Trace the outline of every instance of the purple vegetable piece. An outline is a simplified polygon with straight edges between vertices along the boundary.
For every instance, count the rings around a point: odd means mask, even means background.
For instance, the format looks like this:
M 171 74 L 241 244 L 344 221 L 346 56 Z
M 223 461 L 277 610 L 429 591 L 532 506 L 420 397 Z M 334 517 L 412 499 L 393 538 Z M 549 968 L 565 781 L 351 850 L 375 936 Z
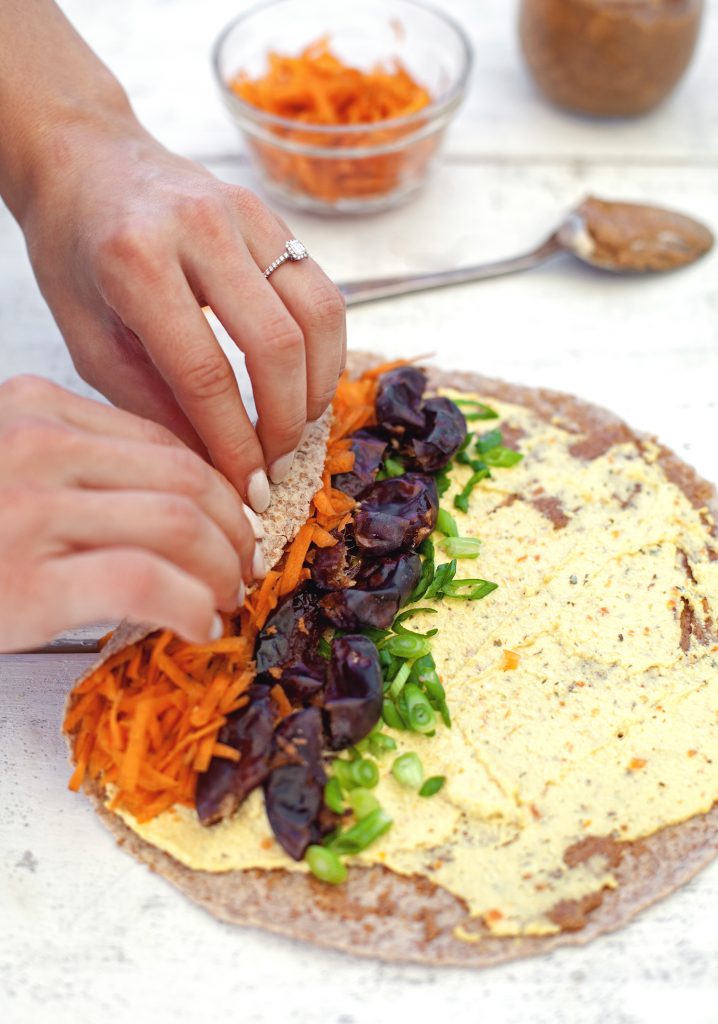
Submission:
M 388 443 L 387 439 L 380 430 L 368 428 L 355 432 L 351 437 L 351 450 L 355 456 L 354 468 L 349 472 L 336 475 L 333 479 L 334 486 L 351 497 L 357 497 L 373 483 L 382 463 Z
M 258 638 L 256 650 L 257 681 L 270 685 L 280 681 L 290 699 L 304 700 L 323 686 L 326 664 L 317 651 L 318 643 L 324 629 L 314 590 L 306 586 L 297 589 L 283 600 L 269 618 Z
M 408 553 L 397 557 L 363 561 L 355 587 L 336 591 L 321 599 L 320 605 L 325 617 L 340 629 L 359 629 L 368 626 L 385 629 L 390 626 L 398 610 L 406 601 L 418 583 L 421 573 L 421 560 L 417 553 Z
M 250 704 L 231 714 L 219 733 L 219 741 L 238 750 L 241 756 L 240 761 L 235 763 L 223 758 L 213 758 L 207 771 L 198 776 L 196 794 L 196 808 L 201 823 L 206 826 L 211 825 L 234 814 L 250 792 L 262 783 L 268 775 L 271 767 L 273 749 L 274 715 L 266 687 L 254 685 L 249 692 Z
M 403 428 L 421 430 L 424 422 L 421 410 L 421 402 L 426 386 L 426 373 L 415 366 L 405 366 L 385 373 L 379 378 L 375 408 L 377 419 L 381 426 L 392 428 Z
M 275 732 L 276 761 L 285 761 L 274 769 L 264 783 L 265 801 L 268 819 L 276 838 L 285 851 L 295 860 L 301 860 L 308 846 L 320 842 L 323 836 L 334 826 L 323 804 L 323 793 L 326 777 L 321 760 L 322 738 L 322 716 L 318 708 L 314 707 L 292 713 L 280 723 Z
M 382 706 L 383 692 L 381 668 L 376 647 L 368 638 L 360 635 L 350 635 L 333 640 L 324 705 L 324 712 L 330 746 L 337 751 L 359 742 L 368 734 L 380 718 Z
M 374 484 L 365 495 L 355 516 L 354 535 L 357 546 L 361 552 L 373 556 L 381 555 L 416 547 L 429 535 L 435 526 L 438 513 L 438 495 L 435 480 L 431 476 L 415 473 L 408 473 L 403 476 L 384 480 Z
M 423 405 L 424 425 L 421 431 L 412 433 L 411 437 L 402 448 L 402 452 L 411 467 L 426 472 L 435 472 L 445 467 L 457 452 L 466 437 L 467 429 L 466 421 L 462 413 L 455 403 L 446 398 L 438 397 L 427 400 Z
M 337 590 L 352 586 L 360 569 L 360 560 L 350 552 L 345 539 L 340 539 L 336 545 L 329 547 L 316 549 L 315 557 L 311 570 L 313 581 L 320 587 L 326 590 Z

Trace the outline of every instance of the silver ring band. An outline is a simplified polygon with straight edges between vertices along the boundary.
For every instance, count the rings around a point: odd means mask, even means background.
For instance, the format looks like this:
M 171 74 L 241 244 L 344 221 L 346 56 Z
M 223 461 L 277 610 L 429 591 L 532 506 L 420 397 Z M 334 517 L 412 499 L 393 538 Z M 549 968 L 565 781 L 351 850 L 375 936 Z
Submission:
M 283 253 L 268 266 L 264 272 L 265 278 L 269 278 L 274 271 L 286 261 L 300 261 L 308 258 L 308 252 L 304 245 L 297 239 L 290 239 L 285 244 L 285 249 Z

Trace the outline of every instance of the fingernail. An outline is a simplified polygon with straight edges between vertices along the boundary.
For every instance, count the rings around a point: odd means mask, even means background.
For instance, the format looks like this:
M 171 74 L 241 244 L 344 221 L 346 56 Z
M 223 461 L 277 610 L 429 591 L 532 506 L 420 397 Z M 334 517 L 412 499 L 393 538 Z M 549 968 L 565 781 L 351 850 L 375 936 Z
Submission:
M 276 460 L 269 468 L 269 474 L 271 479 L 274 484 L 278 484 L 284 481 L 289 474 L 296 454 L 296 449 Z
M 300 448 L 308 438 L 315 426 L 318 421 L 314 420 L 315 421 L 308 421 L 305 426 L 300 441 Z
M 256 544 L 252 562 L 252 573 L 255 579 L 263 579 L 266 575 L 266 561 L 260 544 Z
M 243 606 L 245 599 L 246 593 L 244 584 L 241 580 L 240 582 L 237 599 L 237 607 L 240 608 Z
M 244 512 L 253 532 L 253 534 L 256 540 L 261 540 L 264 536 L 264 529 L 261 521 L 251 508 L 245 504 L 244 507 Z
M 221 638 L 224 632 L 224 626 L 221 617 L 217 614 L 215 614 L 212 621 L 209 634 L 209 641 L 215 641 Z
M 267 476 L 264 470 L 258 469 L 251 474 L 248 481 L 247 493 L 249 504 L 255 512 L 261 514 L 269 507 L 271 498 Z

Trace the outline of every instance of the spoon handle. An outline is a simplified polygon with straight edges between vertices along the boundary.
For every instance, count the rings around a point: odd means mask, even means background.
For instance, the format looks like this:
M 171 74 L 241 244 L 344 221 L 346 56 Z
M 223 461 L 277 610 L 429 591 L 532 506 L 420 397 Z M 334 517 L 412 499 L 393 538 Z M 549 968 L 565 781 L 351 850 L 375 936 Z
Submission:
M 345 298 L 347 306 L 458 284 L 498 277 L 533 268 L 564 249 L 555 233 L 536 249 L 524 255 L 480 265 L 445 271 L 389 277 L 342 283 L 338 286 Z

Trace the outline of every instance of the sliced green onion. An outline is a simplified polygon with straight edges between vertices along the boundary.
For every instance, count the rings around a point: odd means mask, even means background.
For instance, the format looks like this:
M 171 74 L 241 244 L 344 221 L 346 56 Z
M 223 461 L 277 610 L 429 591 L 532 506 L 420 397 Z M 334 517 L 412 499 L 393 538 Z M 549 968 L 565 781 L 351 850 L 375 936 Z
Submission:
M 320 656 L 326 659 L 329 659 L 331 655 L 331 647 L 329 642 L 325 636 L 320 637 L 317 649 Z
M 511 468 L 523 459 L 523 455 L 515 450 L 501 446 L 497 447 L 485 453 L 484 459 L 490 466 L 502 468 Z
M 502 433 L 500 429 L 496 428 L 478 437 L 476 444 L 479 453 L 483 454 L 502 445 Z
M 419 790 L 419 795 L 422 797 L 431 797 L 440 791 L 444 786 L 446 779 L 444 776 L 434 776 L 427 779 L 423 784 Z
M 478 579 L 468 579 L 466 580 L 453 580 L 446 584 L 443 590 L 443 596 L 449 598 L 454 598 L 466 600 L 480 600 L 498 588 L 498 584 L 489 581 Z
M 412 662 L 407 660 L 403 664 L 399 671 L 391 683 L 388 692 L 391 697 L 397 697 L 409 677 L 412 666 Z
M 407 727 L 402 717 L 394 704 L 391 700 L 385 698 L 382 707 L 382 719 L 388 727 L 397 730 L 404 731 Z
M 475 470 L 460 493 L 454 497 L 454 506 L 468 514 L 469 502 L 469 498 L 476 485 L 484 479 L 490 478 L 491 474 L 488 468 L 484 467 Z
M 440 497 L 451 487 L 451 480 L 447 470 L 442 471 L 434 474 L 436 483 L 438 496 Z
M 416 636 L 398 634 L 391 636 L 385 643 L 383 648 L 396 657 L 408 659 L 413 659 L 424 656 L 430 651 L 430 646 L 426 639 Z
M 390 634 L 390 630 L 383 630 L 370 626 L 362 628 L 361 633 L 369 639 L 376 645 L 377 645 Z
M 332 837 L 327 843 L 327 847 L 336 854 L 346 855 L 359 853 L 370 845 L 391 827 L 393 820 L 383 808 L 379 807 L 347 830 L 339 833 Z
M 456 405 L 474 410 L 468 414 L 464 414 L 467 420 L 478 420 L 476 419 L 487 420 L 499 418 L 499 413 L 490 407 L 480 402 L 473 399 L 463 399 L 455 398 L 453 400 Z
M 335 759 L 332 766 L 333 772 L 343 790 L 349 791 L 358 787 L 370 789 L 377 785 L 379 778 L 379 772 L 376 763 L 368 759 L 360 757 L 354 760 Z
M 375 757 L 379 757 L 388 752 L 396 749 L 397 745 L 393 737 L 380 733 L 369 735 L 368 741 L 370 751 Z
M 445 509 L 441 508 L 438 513 L 436 527 L 439 531 L 443 533 L 448 537 L 458 537 L 458 527 L 453 517 Z
M 418 789 L 422 784 L 424 775 L 422 763 L 417 754 L 413 752 L 408 752 L 397 757 L 392 766 L 392 774 L 399 783 L 409 788 Z
M 450 712 L 448 706 L 445 701 L 438 703 L 438 709 L 444 723 L 447 728 L 452 728 L 452 722 Z
M 427 733 L 434 729 L 436 719 L 434 711 L 421 688 L 413 683 L 407 683 L 403 692 L 406 703 L 409 727 L 416 732 Z
M 324 802 L 328 808 L 338 814 L 342 814 L 345 809 L 345 805 L 341 785 L 338 778 L 332 777 L 327 782 L 324 789 Z
M 413 603 L 423 598 L 434 577 L 435 565 L 433 555 L 430 557 L 425 557 L 423 561 L 421 575 L 416 587 L 409 598 L 409 603 Z
M 456 571 L 456 560 L 450 562 L 441 564 L 436 568 L 433 580 L 426 592 L 425 597 L 430 598 L 440 596 L 448 582 L 452 580 Z
M 390 457 L 384 460 L 383 468 L 387 477 L 392 478 L 403 475 L 406 471 L 405 466 L 399 461 Z
M 358 819 L 364 818 L 380 806 L 378 801 L 369 789 L 359 787 L 353 790 L 349 794 L 349 802 L 354 813 Z
M 447 537 L 441 544 L 443 550 L 453 558 L 475 558 L 480 554 L 481 542 L 478 538 L 464 537 L 457 537 Z
M 435 670 L 428 671 L 417 674 L 418 681 L 423 685 L 431 699 L 439 703 L 445 701 L 445 690 L 439 679 L 439 677 Z
M 323 846 L 311 845 L 306 849 L 305 858 L 310 870 L 315 877 L 324 882 L 331 884 L 340 884 L 347 879 L 347 869 L 335 852 Z
M 429 607 L 415 607 L 406 610 L 397 615 L 394 621 L 392 628 L 396 633 L 397 627 L 405 621 L 414 616 L 421 613 L 432 614 L 437 614 L 437 609 Z

